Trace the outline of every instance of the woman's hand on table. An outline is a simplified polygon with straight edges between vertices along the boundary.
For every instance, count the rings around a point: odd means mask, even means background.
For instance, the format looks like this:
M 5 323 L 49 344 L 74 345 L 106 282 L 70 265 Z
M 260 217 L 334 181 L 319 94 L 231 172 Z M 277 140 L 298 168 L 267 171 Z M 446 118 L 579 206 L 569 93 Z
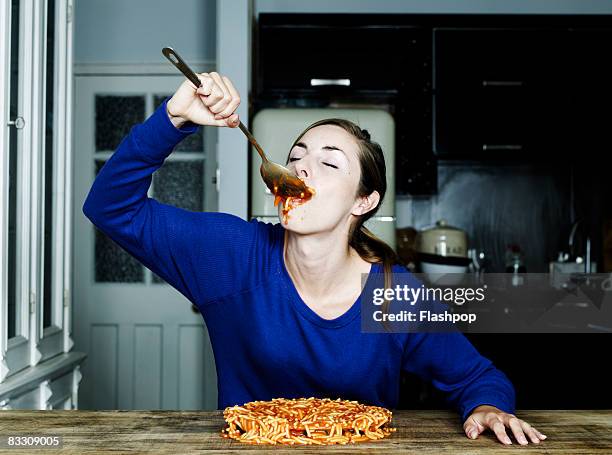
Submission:
M 230 79 L 215 72 L 197 74 L 202 84 L 198 89 L 190 80 L 185 80 L 167 103 L 167 113 L 174 126 L 179 128 L 185 123 L 189 121 L 200 125 L 236 127 L 239 123 L 239 117 L 235 112 L 240 103 L 240 97 Z
M 531 442 L 537 444 L 542 440 L 546 439 L 546 436 L 524 421 L 511 414 L 502 411 L 494 406 L 486 405 L 482 405 L 475 408 L 465 422 L 463 426 L 467 437 L 471 439 L 475 439 L 487 429 L 493 431 L 501 442 L 505 444 L 512 444 L 511 440 L 505 428 L 509 428 L 519 444 L 524 445 L 528 444 L 527 436 Z

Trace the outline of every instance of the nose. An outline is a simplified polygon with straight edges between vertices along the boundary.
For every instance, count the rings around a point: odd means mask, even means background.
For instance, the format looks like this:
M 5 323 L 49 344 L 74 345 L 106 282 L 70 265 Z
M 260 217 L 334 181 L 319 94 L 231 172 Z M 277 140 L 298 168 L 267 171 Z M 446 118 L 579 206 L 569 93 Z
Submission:
M 297 176 L 303 179 L 307 178 L 311 176 L 311 173 L 304 158 L 301 159 L 295 163 L 295 169 Z

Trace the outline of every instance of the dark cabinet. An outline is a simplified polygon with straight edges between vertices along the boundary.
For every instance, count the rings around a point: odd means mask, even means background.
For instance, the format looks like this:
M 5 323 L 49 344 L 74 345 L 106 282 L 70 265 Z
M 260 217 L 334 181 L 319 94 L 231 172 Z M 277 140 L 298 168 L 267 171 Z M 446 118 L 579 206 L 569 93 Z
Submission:
M 259 94 L 290 93 L 317 94 L 350 93 L 354 95 L 365 92 L 394 94 L 403 87 L 421 87 L 424 69 L 422 65 L 414 66 L 410 64 L 420 52 L 419 29 L 391 22 L 384 17 L 370 18 L 359 15 L 284 15 L 262 14 L 260 18 L 257 42 L 257 67 L 256 90 Z
M 572 88 L 570 93 L 569 108 L 571 112 L 572 128 L 571 147 L 576 151 L 592 151 L 591 156 L 597 156 L 600 152 L 609 150 L 610 136 L 610 126 L 612 122 L 612 65 L 609 55 L 612 49 L 612 30 L 583 30 L 572 30 L 571 53 L 573 59 L 569 83 Z
M 568 162 L 607 144 L 607 126 L 612 92 L 610 83 L 612 74 L 606 55 L 612 44 L 610 31 L 566 28 L 551 29 L 434 29 L 435 74 L 434 79 L 434 122 L 435 128 L 434 151 L 439 157 L 454 158 L 473 158 L 489 160 L 517 158 L 531 162 L 545 161 Z
M 360 90 L 384 90 L 395 91 L 399 85 L 401 60 L 393 57 L 390 51 L 383 43 L 401 42 L 404 38 L 402 30 L 394 29 L 368 28 L 363 29 L 345 26 L 333 27 L 315 27 L 298 26 L 290 28 L 270 27 L 262 29 L 261 44 L 261 60 L 262 66 L 261 91 L 268 92 L 292 90 L 315 91 L 325 88 Z
M 570 94 L 567 66 L 572 64 L 567 57 L 568 31 L 539 29 L 535 30 L 506 29 L 490 30 L 435 29 L 434 34 L 435 64 L 434 93 L 435 119 L 435 153 L 441 156 L 461 155 L 467 157 L 490 158 L 520 156 L 536 151 L 544 155 L 555 153 L 566 144 L 567 125 Z

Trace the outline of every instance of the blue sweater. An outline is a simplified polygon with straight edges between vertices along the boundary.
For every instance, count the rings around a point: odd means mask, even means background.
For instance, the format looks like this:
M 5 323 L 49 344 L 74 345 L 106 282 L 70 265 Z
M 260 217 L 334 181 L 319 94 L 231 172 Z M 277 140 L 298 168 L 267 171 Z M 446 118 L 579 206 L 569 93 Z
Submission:
M 475 406 L 489 404 L 508 412 L 514 413 L 515 392 L 508 378 L 475 350 L 461 333 L 429 333 L 393 334 L 361 333 L 360 299 L 345 313 L 332 320 L 323 319 L 302 301 L 286 269 L 283 260 L 284 229 L 281 224 L 264 223 L 254 220 L 248 222 L 230 214 L 193 212 L 163 204 L 146 195 L 153 175 L 179 142 L 198 128 L 193 123 L 177 130 L 167 118 L 165 102 L 149 119 L 133 128 L 98 174 L 83 206 L 83 212 L 91 222 L 147 267 L 163 278 L 199 308 L 208 329 L 215 357 L 218 379 L 218 405 L 220 409 L 250 401 L 313 396 L 357 400 L 394 409 L 398 402 L 400 374 L 402 370 L 416 374 L 442 391 L 465 421 Z M 371 273 L 381 272 L 380 265 L 374 264 Z M 395 271 L 407 272 L 404 268 L 396 266 Z

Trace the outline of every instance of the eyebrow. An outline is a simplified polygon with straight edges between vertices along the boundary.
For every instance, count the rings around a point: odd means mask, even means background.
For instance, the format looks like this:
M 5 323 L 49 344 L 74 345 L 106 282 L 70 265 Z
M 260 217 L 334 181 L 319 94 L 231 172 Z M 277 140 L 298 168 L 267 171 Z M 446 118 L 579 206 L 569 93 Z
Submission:
M 325 145 L 327 146 L 322 147 L 322 150 L 336 150 L 342 152 L 348 160 L 348 158 L 343 150 L 335 146 L 329 145 Z M 294 145 L 297 147 L 301 147 L 307 150 L 308 150 L 308 148 L 306 144 L 302 142 L 299 142 Z

